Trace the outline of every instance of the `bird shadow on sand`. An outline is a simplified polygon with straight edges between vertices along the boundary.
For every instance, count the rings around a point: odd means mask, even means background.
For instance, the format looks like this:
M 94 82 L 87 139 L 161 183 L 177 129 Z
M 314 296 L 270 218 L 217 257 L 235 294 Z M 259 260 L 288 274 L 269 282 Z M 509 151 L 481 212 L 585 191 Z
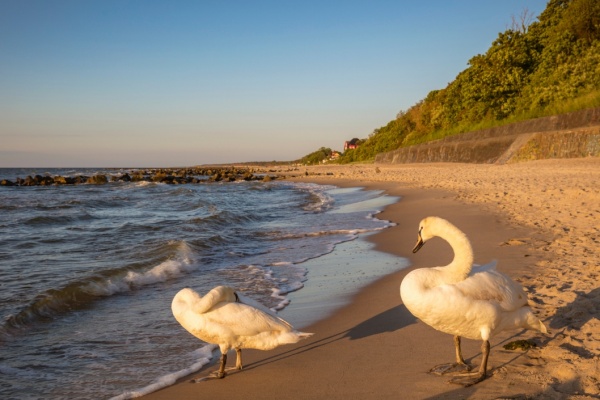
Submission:
M 599 317 L 594 310 L 600 308 L 600 287 L 587 293 L 580 291 L 574 291 L 577 295 L 575 300 L 557 309 L 549 325 L 551 329 L 562 329 L 567 327 L 579 330 L 590 320 Z
M 511 400 L 552 399 L 554 400 L 571 398 L 569 393 L 565 393 L 557 389 L 550 385 L 536 393 L 518 393 L 507 395 L 490 396 L 489 399 L 494 400 Z M 474 395 L 478 392 L 479 386 L 475 385 L 467 388 L 456 388 L 442 394 L 438 394 L 433 396 L 424 398 L 423 400 L 458 399 L 467 399 Z M 574 379 L 565 383 L 566 386 L 575 386 L 579 385 L 579 379 Z M 599 397 L 595 395 L 582 394 L 578 394 L 586 397 L 584 398 L 594 399 L 598 399 Z
M 384 333 L 392 332 L 412 324 L 416 323 L 416 318 L 401 304 L 380 313 L 358 324 L 352 328 L 324 337 L 319 338 L 318 333 L 306 343 L 286 351 L 273 355 L 252 363 L 244 367 L 244 370 L 248 370 L 319 348 L 325 346 L 342 339 L 357 340 Z
M 591 320 L 598 318 L 598 314 L 596 310 L 600 309 L 600 288 L 597 288 L 587 293 L 580 291 L 576 291 L 577 296 L 575 300 L 557 309 L 549 324 L 550 329 L 557 331 L 550 341 L 557 338 L 561 338 L 563 333 L 568 329 L 578 331 L 587 323 Z M 587 359 L 591 359 L 596 356 L 582 346 L 577 346 L 570 343 L 562 343 L 560 347 L 570 351 L 575 354 Z
M 403 304 L 401 304 L 372 317 L 347 331 L 346 337 L 347 337 L 351 340 L 356 340 L 383 333 L 393 332 L 412 324 L 416 323 L 416 319 L 406 308 Z

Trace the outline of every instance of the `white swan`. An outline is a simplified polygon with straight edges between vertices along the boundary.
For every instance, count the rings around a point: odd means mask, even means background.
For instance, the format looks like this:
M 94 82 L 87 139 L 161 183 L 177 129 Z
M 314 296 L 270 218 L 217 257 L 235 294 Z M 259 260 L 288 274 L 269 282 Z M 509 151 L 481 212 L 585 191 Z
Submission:
M 225 366 L 227 359 L 227 352 L 234 348 L 237 354 L 236 369 L 242 370 L 241 348 L 248 348 L 269 350 L 283 344 L 292 344 L 313 334 L 296 331 L 291 325 L 260 304 L 235 292 L 231 287 L 219 286 L 210 291 L 203 297 L 190 288 L 183 289 L 176 294 L 172 302 L 171 308 L 176 320 L 191 334 L 208 343 L 219 345 L 221 353 L 221 362 L 217 377 L 222 379 L 225 375 Z
M 412 252 L 417 252 L 427 240 L 437 236 L 447 240 L 454 252 L 454 260 L 448 266 L 416 269 L 405 276 L 400 287 L 400 293 L 403 303 L 412 314 L 435 329 L 453 335 L 456 349 L 456 364 L 433 367 L 432 372 L 444 373 L 459 368 L 470 370 L 465 363 L 461 353 L 460 337 L 482 340 L 482 361 L 478 372 L 467 374 L 454 378 L 451 382 L 469 386 L 485 379 L 490 348 L 489 339 L 501 331 L 520 328 L 533 329 L 547 334 L 546 327 L 533 313 L 527 302 L 527 296 L 520 285 L 495 269 L 495 262 L 481 267 L 472 268 L 473 256 L 472 248 L 466 235 L 448 221 L 438 217 L 427 217 L 420 222 L 417 243 Z

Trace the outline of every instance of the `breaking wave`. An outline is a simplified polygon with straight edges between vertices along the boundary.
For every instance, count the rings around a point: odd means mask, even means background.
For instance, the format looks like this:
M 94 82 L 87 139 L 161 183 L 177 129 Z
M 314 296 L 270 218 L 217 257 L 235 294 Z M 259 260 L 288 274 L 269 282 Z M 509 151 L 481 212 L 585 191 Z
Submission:
M 7 316 L 2 327 L 0 327 L 0 336 L 6 336 L 37 321 L 46 321 L 66 313 L 87 308 L 100 298 L 111 296 L 141 288 L 153 284 L 182 276 L 196 269 L 191 248 L 186 242 L 180 242 L 176 245 L 178 251 L 175 257 L 163 261 L 153 267 L 147 269 L 127 267 L 104 271 L 96 275 L 73 281 L 62 287 L 48 290 L 36 296 L 32 302 L 16 314 Z

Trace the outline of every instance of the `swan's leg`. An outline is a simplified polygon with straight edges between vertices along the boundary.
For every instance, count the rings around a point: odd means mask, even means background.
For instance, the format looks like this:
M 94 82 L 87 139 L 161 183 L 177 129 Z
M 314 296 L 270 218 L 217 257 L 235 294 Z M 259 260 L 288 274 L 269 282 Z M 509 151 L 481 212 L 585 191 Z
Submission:
M 227 352 L 225 351 L 226 352 L 222 352 L 221 361 L 219 370 L 217 374 L 217 378 L 224 378 L 226 374 L 225 371 L 225 367 L 227 360 Z
M 463 385 L 464 387 L 468 387 L 475 384 L 480 382 L 486 379 L 487 375 L 487 365 L 489 356 L 490 348 L 490 344 L 488 340 L 484 340 L 481 347 L 482 355 L 482 361 L 478 372 L 467 374 L 463 374 L 463 376 L 458 376 L 449 381 L 449 383 L 453 383 Z
M 456 357 L 456 363 L 449 363 L 438 365 L 432 368 L 429 372 L 438 375 L 442 375 L 450 373 L 462 372 L 471 370 L 471 366 L 468 365 L 464 360 L 461 349 L 461 336 L 454 336 L 454 340 Z
M 237 354 L 236 361 L 236 368 L 237 370 L 241 370 L 243 369 L 242 360 L 242 353 L 241 349 L 236 348 L 236 356 Z
M 466 364 L 462 355 L 461 344 L 461 337 L 459 336 L 454 336 L 455 349 L 456 355 L 456 364 L 462 365 L 466 365 Z
M 482 344 L 482 352 L 483 356 L 482 358 L 482 362 L 480 366 L 480 375 L 482 376 L 482 380 L 486 378 L 487 374 L 487 365 L 489 357 L 490 347 L 490 343 L 488 340 L 484 340 Z

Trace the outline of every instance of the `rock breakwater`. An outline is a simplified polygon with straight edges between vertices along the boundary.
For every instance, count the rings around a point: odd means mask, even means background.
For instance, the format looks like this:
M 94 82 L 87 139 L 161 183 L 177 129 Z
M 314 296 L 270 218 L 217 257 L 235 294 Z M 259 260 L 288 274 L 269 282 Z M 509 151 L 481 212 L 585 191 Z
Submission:
M 89 176 L 84 175 L 68 176 L 57 175 L 53 176 L 49 174 L 29 176 L 24 178 L 18 177 L 14 180 L 4 179 L 0 181 L 0 186 L 37 186 L 90 184 L 99 185 L 111 182 L 150 182 L 170 184 L 193 184 L 217 182 L 254 181 L 261 181 L 266 182 L 276 179 L 284 179 L 285 175 L 275 174 L 270 174 L 268 170 L 239 167 L 191 167 L 189 168 L 134 169 L 125 172 L 101 173 Z

